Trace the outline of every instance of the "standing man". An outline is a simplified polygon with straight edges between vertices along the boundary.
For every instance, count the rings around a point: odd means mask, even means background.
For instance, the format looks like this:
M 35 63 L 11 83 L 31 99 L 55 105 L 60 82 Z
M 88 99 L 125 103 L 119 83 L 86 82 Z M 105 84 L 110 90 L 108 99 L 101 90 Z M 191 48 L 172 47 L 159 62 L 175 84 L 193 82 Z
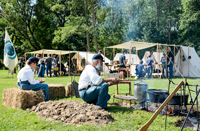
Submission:
M 32 90 L 36 91 L 42 89 L 43 89 L 43 90 L 45 97 L 45 101 L 49 101 L 49 89 L 47 84 L 40 84 L 45 82 L 41 79 L 37 80 L 36 81 L 33 77 L 34 74 L 32 70 L 36 67 L 39 60 L 35 57 L 30 57 L 27 61 L 27 63 L 25 67 L 20 70 L 17 76 L 18 80 L 18 85 L 21 90 Z
M 153 60 L 151 59 L 151 55 L 149 55 L 147 61 L 146 60 L 147 66 L 147 72 L 148 78 L 149 80 L 152 76 L 153 66 Z
M 157 62 L 153 53 L 154 53 L 154 50 L 150 50 L 150 54 L 147 56 L 151 55 L 151 59 L 152 59 L 154 63 L 158 63 Z M 148 60 L 148 57 L 147 58 Z
M 46 60 L 45 58 L 46 66 L 46 75 L 48 78 L 48 71 L 50 71 L 50 78 L 51 76 L 51 70 L 53 58 L 49 56 L 51 55 L 49 54 L 48 53 Z
M 126 56 L 125 55 L 126 51 L 124 50 L 122 50 L 122 54 L 123 55 L 119 56 L 119 62 L 120 68 L 126 68 Z M 125 70 L 120 70 L 120 79 L 124 79 L 124 74 Z
M 54 67 L 57 67 L 58 63 L 58 59 L 56 55 L 54 53 L 53 55 Z M 54 70 L 54 74 L 55 78 L 57 76 L 57 72 L 59 72 Z
M 174 58 L 174 54 L 172 52 L 170 47 L 168 47 L 167 52 L 168 50 L 167 64 L 167 69 L 168 67 L 167 72 L 167 79 L 168 77 L 168 68 L 170 73 L 170 78 L 173 78 L 173 70 Z
M 108 87 L 113 84 L 115 84 L 117 83 L 117 79 L 116 78 L 102 79 L 97 72 L 97 69 L 102 72 L 103 72 L 103 57 L 99 54 L 97 54 L 92 57 L 92 61 L 91 65 L 87 65 L 83 71 L 80 77 L 79 82 L 79 93 L 81 98 L 86 102 L 94 104 L 101 107 L 105 109 L 107 108 L 107 102 L 110 98 L 110 96 L 108 93 Z
M 38 72 L 38 77 L 44 77 L 45 69 L 45 59 L 41 57 L 40 61 L 39 59 L 40 66 L 39 73 Z
M 39 72 L 40 64 L 38 63 L 34 70 L 34 76 L 38 76 L 37 75 Z M 39 61 L 39 54 L 36 54 L 36 57 Z

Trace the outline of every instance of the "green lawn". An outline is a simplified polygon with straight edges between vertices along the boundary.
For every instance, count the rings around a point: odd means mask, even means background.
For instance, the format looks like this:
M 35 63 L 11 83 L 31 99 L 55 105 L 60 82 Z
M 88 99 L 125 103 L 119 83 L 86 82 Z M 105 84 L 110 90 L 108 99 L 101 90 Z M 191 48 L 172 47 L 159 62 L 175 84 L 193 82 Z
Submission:
M 30 114 L 28 111 L 21 110 L 3 106 L 2 95 L 3 90 L 7 88 L 17 88 L 17 77 L 15 73 L 13 76 L 9 74 L 7 70 L 0 70 L 0 126 L 0 130 L 28 130 L 54 130 L 58 131 L 69 130 L 74 130 L 78 131 L 87 130 L 107 130 L 124 131 L 129 130 L 136 131 L 144 124 L 150 119 L 153 114 L 154 113 L 150 113 L 143 111 L 130 109 L 112 105 L 109 104 L 110 112 L 115 119 L 115 122 L 104 127 L 100 126 L 83 125 L 79 127 L 72 125 L 62 124 L 62 122 L 57 122 L 59 123 L 54 122 L 46 121 L 38 117 L 37 117 L 35 113 Z M 166 89 L 167 91 L 168 85 L 168 79 L 154 79 L 152 80 L 144 80 L 149 84 L 149 88 Z M 149 127 L 149 131 L 160 131 L 164 130 L 165 124 L 165 116 L 161 116 L 159 115 Z M 67 85 L 67 83 L 71 82 L 71 77 L 66 76 L 64 77 L 59 77 L 45 78 L 47 84 L 53 83 Z M 167 122 L 167 130 L 172 131 L 176 131 L 181 129 L 174 126 L 174 122 L 180 118 L 176 117 L 168 117 Z M 188 79 L 189 84 L 200 84 L 200 79 Z M 119 86 L 119 92 L 128 92 L 128 86 L 126 87 Z M 109 93 L 113 96 L 115 93 L 115 86 L 110 86 Z M 174 79 L 175 83 L 179 83 L 182 79 Z M 72 99 L 81 102 L 83 101 L 79 98 L 79 99 L 73 97 Z M 71 98 L 58 99 L 61 100 L 71 100 Z M 78 81 L 79 77 L 77 76 L 74 78 Z M 171 91 L 173 90 L 175 86 L 171 86 Z M 108 103 L 112 103 L 112 98 Z M 188 131 L 192 129 L 190 129 L 184 129 Z M 134 82 L 131 86 L 133 87 Z

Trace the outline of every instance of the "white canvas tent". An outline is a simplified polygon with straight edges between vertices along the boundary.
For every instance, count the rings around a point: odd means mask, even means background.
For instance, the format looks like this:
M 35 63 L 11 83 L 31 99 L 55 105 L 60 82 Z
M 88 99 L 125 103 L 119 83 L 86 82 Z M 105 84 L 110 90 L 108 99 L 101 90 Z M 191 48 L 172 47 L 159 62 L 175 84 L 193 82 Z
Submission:
M 129 64 L 131 62 L 131 64 L 139 64 L 140 60 L 138 56 L 135 54 L 131 54 L 131 61 L 130 59 L 129 54 L 125 54 L 127 61 L 128 59 L 127 63 Z M 131 75 L 135 75 L 135 69 L 136 65 L 131 65 Z M 121 53 L 117 53 L 114 58 L 114 60 L 119 60 L 119 57 L 123 54 Z
M 193 47 L 190 47 L 182 46 L 182 50 L 179 50 L 175 58 L 175 65 L 173 65 L 177 67 L 174 67 L 175 75 L 176 76 L 181 76 L 181 74 L 185 77 L 200 77 L 200 59 L 195 50 Z M 189 55 L 192 58 L 188 59 Z M 177 68 L 178 70 L 175 69 Z
M 163 53 L 161 52 L 153 52 L 153 54 L 157 62 L 160 62 L 162 57 L 163 57 Z M 147 60 L 147 58 L 150 53 L 149 51 L 146 51 L 142 59 L 145 64 Z
M 91 64 L 92 60 L 92 58 L 95 54 L 94 53 L 86 52 L 76 52 L 76 54 L 71 58 L 73 59 L 77 59 L 77 67 L 79 70 L 83 70 L 83 68 L 85 67 L 81 66 L 81 62 L 84 57 L 86 61 L 86 65 L 89 64 Z M 110 61 L 106 56 L 104 62 L 106 63 L 110 63 Z M 105 67 L 105 71 L 109 70 L 107 69 L 109 68 Z M 104 55 L 101 56 L 104 58 Z

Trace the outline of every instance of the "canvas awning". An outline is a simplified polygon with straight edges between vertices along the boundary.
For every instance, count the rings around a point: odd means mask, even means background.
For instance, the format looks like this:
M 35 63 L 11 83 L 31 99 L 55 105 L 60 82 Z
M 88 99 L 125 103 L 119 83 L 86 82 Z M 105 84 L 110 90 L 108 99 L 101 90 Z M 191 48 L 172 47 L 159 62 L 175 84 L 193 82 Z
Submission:
M 121 48 L 126 49 L 131 49 L 132 47 L 136 47 L 137 50 L 139 50 L 151 47 L 158 45 L 155 43 L 150 43 L 142 42 L 130 41 L 125 43 L 124 43 L 112 46 L 106 47 L 107 48 L 119 48 L 123 49 Z
M 41 49 L 43 50 L 39 50 L 30 52 L 25 52 L 28 54 L 43 54 L 41 53 L 47 54 L 51 54 L 62 55 L 71 53 L 75 53 L 78 51 L 71 51 L 59 50 L 55 50 Z

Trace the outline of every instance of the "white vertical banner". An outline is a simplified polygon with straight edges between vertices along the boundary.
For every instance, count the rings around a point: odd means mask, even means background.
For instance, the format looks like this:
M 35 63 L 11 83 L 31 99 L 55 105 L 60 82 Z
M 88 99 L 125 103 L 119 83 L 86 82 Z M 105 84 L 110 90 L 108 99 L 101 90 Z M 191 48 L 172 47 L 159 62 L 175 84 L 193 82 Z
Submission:
M 5 38 L 4 53 L 4 64 L 12 73 L 15 67 L 18 63 L 18 60 L 17 55 L 13 46 L 13 43 L 12 43 L 8 33 L 6 29 L 5 32 Z

